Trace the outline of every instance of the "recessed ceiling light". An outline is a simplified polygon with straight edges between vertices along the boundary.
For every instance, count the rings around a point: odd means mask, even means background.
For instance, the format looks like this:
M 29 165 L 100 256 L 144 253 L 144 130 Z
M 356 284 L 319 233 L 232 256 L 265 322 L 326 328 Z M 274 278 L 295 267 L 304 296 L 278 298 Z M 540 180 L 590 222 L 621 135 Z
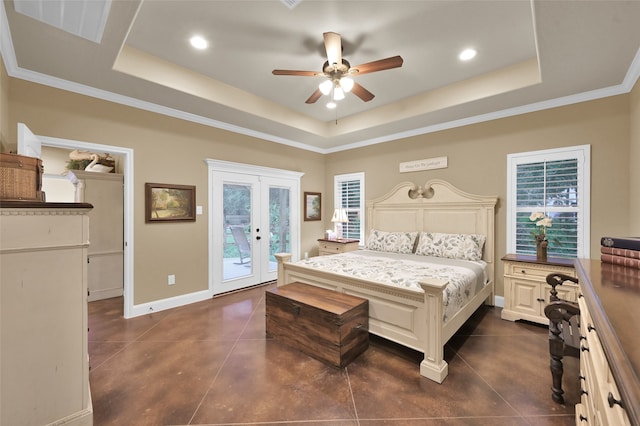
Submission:
M 471 59 L 475 57 L 477 53 L 475 49 L 469 48 L 464 50 L 459 54 L 459 59 L 463 61 L 466 61 Z
M 206 49 L 208 46 L 208 41 L 201 36 L 196 35 L 190 38 L 190 42 L 193 47 L 200 50 Z

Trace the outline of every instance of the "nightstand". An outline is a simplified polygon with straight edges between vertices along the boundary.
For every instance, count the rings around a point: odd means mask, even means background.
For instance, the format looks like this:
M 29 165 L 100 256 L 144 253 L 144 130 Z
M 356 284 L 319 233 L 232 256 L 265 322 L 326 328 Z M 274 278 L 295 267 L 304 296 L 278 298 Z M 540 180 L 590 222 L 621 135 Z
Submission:
M 546 276 L 551 273 L 561 273 L 574 277 L 576 273 L 573 265 L 575 259 L 550 257 L 544 261 L 538 260 L 536 256 L 508 254 L 502 258 L 504 266 L 504 307 L 501 315 L 503 319 L 513 321 L 522 319 L 541 324 L 548 324 L 549 320 L 544 313 L 544 307 L 549 303 L 550 291 L 551 287 L 546 283 Z M 557 287 L 559 299 L 577 302 L 578 284 L 568 283 Z
M 319 247 L 319 256 L 328 255 L 358 250 L 359 240 L 355 239 L 340 239 L 336 240 L 322 239 L 318 239 Z

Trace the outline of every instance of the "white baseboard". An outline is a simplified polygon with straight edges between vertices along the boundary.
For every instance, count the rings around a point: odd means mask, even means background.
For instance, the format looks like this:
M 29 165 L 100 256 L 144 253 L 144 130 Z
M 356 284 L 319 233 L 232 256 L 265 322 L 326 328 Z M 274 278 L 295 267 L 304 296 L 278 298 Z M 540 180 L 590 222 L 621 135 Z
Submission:
M 494 296 L 494 306 L 503 308 L 504 306 L 504 296 Z
M 211 299 L 213 296 L 212 291 L 206 290 L 169 298 L 132 306 L 130 318 L 153 313 L 205 300 Z

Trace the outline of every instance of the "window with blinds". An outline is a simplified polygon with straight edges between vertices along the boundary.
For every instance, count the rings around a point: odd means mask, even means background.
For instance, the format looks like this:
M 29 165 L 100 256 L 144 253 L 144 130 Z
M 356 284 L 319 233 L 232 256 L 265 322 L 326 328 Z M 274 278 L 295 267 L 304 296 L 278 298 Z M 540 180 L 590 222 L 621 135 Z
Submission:
M 572 258 L 588 256 L 589 252 L 589 151 L 589 145 L 584 146 L 508 155 L 508 216 L 507 229 L 508 239 L 507 250 L 511 253 L 535 255 L 536 251 L 534 233 L 540 230 L 530 218 L 533 213 L 541 213 L 552 219 L 552 226 L 546 229 L 546 237 L 549 242 L 548 251 L 549 256 L 568 257 Z
M 363 245 L 364 241 L 364 210 L 365 206 L 364 197 L 364 173 L 352 173 L 354 174 L 336 175 L 334 178 L 334 208 L 345 208 L 349 222 L 343 224 L 342 231 L 343 238 L 358 239 Z

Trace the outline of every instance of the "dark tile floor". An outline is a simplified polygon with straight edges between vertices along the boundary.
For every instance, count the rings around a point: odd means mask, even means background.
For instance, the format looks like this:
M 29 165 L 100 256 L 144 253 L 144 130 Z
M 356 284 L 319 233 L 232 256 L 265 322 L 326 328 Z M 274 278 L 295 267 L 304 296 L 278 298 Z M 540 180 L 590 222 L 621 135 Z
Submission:
M 285 425 L 447 425 L 574 425 L 574 405 L 578 399 L 578 361 L 572 358 L 565 358 L 566 407 L 551 401 L 546 328 L 526 323 L 500 320 L 500 308 L 482 307 L 446 345 L 445 357 L 449 365 L 449 375 L 440 386 L 419 375 L 420 354 L 374 337 L 368 350 L 343 370 L 331 367 L 266 337 L 264 325 L 266 285 L 182 307 L 127 320 L 122 318 L 122 297 L 89 303 L 89 348 L 91 364 L 90 378 L 95 425 L 245 425 L 252 424 Z

